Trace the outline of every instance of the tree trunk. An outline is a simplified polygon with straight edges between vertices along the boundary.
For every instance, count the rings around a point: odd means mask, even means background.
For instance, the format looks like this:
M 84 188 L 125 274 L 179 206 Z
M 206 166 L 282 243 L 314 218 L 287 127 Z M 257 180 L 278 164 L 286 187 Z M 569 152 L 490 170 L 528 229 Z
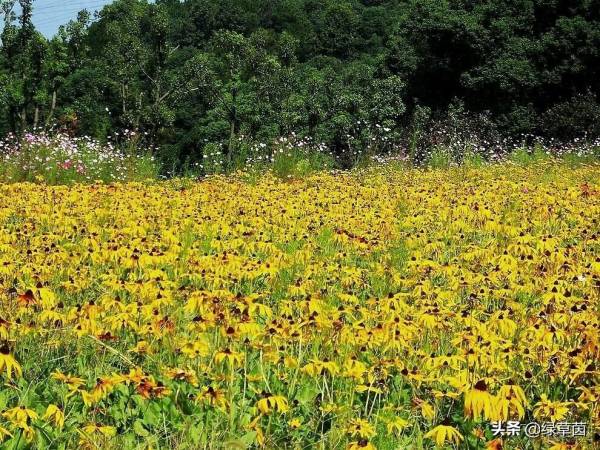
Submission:
M 16 108 L 12 105 L 9 108 L 9 120 L 11 131 L 15 136 L 18 132 L 17 125 L 18 112 Z
M 20 125 L 21 127 L 20 131 L 21 133 L 24 132 L 27 126 L 27 116 L 26 109 L 24 106 L 20 113 Z
M 57 92 L 55 88 L 52 93 L 52 97 L 51 101 L 50 110 L 47 118 L 45 123 L 46 127 L 48 127 L 53 117 L 56 106 L 57 100 Z
M 24 97 L 25 101 L 21 111 L 21 128 L 20 132 L 23 134 L 27 126 L 27 106 L 31 104 L 31 99 L 30 94 L 28 89 L 26 89 Z M 28 86 L 26 74 L 24 70 L 21 77 L 23 86 Z M 24 9 L 22 16 L 22 26 L 21 30 L 25 29 L 26 20 L 25 16 L 26 12 Z M 23 44 L 23 48 L 25 48 L 26 37 L 24 32 L 22 34 Z M 29 14 L 32 12 L 29 10 Z M 21 5 L 22 7 L 25 5 Z
M 139 97 L 137 103 L 137 113 L 135 121 L 134 126 L 135 129 L 139 129 L 140 124 L 141 120 L 142 111 L 143 99 L 144 93 L 140 91 Z
M 122 104 L 122 112 L 124 116 L 126 113 L 126 84 L 124 83 L 123 82 L 121 86 Z
M 235 86 L 231 91 L 232 100 L 232 104 L 229 112 L 230 124 L 230 133 L 227 158 L 228 168 L 230 168 L 230 164 L 232 160 L 233 153 L 235 146 L 235 140 L 238 128 L 238 121 L 236 104 L 237 98 L 237 89 Z
M 39 118 L 39 113 L 40 113 L 38 104 L 37 106 L 36 104 L 34 112 L 34 116 L 33 129 L 36 130 L 38 126 Z
M 233 150 L 234 152 L 236 133 L 236 122 L 235 120 L 231 120 L 230 125 L 230 133 L 227 158 L 228 170 L 232 159 Z

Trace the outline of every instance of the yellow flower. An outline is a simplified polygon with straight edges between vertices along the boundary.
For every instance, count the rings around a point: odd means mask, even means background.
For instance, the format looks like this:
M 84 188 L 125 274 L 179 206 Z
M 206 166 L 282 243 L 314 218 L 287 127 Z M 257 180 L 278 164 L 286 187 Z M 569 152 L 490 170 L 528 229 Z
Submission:
M 325 376 L 328 372 L 332 376 L 338 374 L 340 370 L 338 365 L 334 361 L 313 359 L 301 369 L 304 371 L 304 372 L 313 377 Z
M 22 370 L 20 365 L 11 354 L 7 344 L 3 343 L 0 347 L 0 373 L 4 371 L 8 379 L 12 378 L 13 373 L 18 377 L 22 376 Z
M 150 345 L 147 341 L 143 340 L 137 342 L 135 347 L 131 349 L 131 351 L 140 354 L 150 354 L 152 353 L 152 349 Z
M 259 422 L 262 416 L 260 415 L 259 415 L 251 421 L 245 428 L 250 430 L 254 430 L 256 434 L 256 441 L 260 447 L 264 446 L 265 442 L 265 437 L 261 427 L 259 426 Z
M 302 423 L 302 421 L 298 418 L 294 418 L 289 421 L 288 422 L 288 426 L 292 429 L 297 429 L 301 427 Z
M 370 438 L 376 435 L 375 427 L 365 420 L 360 418 L 358 419 L 352 419 L 349 424 L 347 428 L 347 432 L 353 437 L 357 436 L 361 438 Z
M 64 425 L 65 417 L 63 412 L 54 404 L 50 404 L 47 408 L 45 413 L 42 418 L 45 420 L 52 420 L 56 426 L 60 429 L 62 429 Z
M 409 425 L 408 421 L 400 417 L 395 417 L 395 418 L 387 422 L 387 423 L 386 427 L 389 434 L 399 434 Z
M 34 440 L 36 433 L 35 434 L 35 429 L 31 426 L 27 424 L 24 424 L 20 426 L 20 427 L 27 442 L 31 442 Z
M 85 383 L 82 378 L 71 375 L 66 375 L 59 371 L 56 371 L 51 374 L 51 378 L 64 383 L 69 387 L 71 391 L 76 391 Z
M 376 450 L 376 447 L 366 439 L 360 439 L 362 440 L 352 442 L 347 445 L 346 450 Z
M 9 333 L 10 322 L 0 317 L 0 340 L 4 340 L 8 339 Z
M 24 406 L 10 408 L 1 415 L 15 425 L 22 428 L 28 425 L 29 421 L 37 419 L 38 417 L 37 413 L 33 410 L 29 409 Z
M 473 389 L 469 390 L 465 395 L 464 412 L 467 417 L 471 417 L 475 420 L 479 420 L 480 416 L 489 420 L 494 418 L 494 397 L 488 392 L 488 388 L 486 382 L 481 380 L 474 385 Z
M 216 353 L 214 359 L 216 363 L 221 363 L 225 360 L 232 368 L 236 367 L 241 366 L 244 356 L 242 353 L 232 351 L 228 347 L 222 351 Z
M 420 406 L 422 415 L 425 419 L 429 421 L 433 421 L 435 417 L 435 411 L 434 407 L 431 403 L 424 401 L 421 402 Z
M 334 403 L 324 403 L 318 408 L 325 414 L 336 414 L 342 411 L 342 407 Z
M 228 408 L 228 403 L 223 391 L 219 389 L 212 386 L 206 386 L 201 389 L 201 392 L 197 399 L 207 404 L 224 410 Z
M 383 393 L 382 389 L 379 388 L 371 385 L 367 385 L 361 384 L 356 386 L 355 391 L 359 393 L 370 392 L 377 394 L 381 394 Z
M 256 406 L 262 414 L 267 414 L 272 411 L 276 411 L 282 413 L 288 412 L 289 408 L 287 399 L 283 396 L 274 395 L 263 392 L 263 398 L 256 403 Z
M 553 422 L 564 420 L 567 416 L 571 405 L 569 402 L 554 402 L 549 400 L 546 394 L 542 394 L 539 402 L 535 403 L 535 408 L 533 414 L 535 419 L 547 419 Z
M 184 344 L 180 351 L 190 359 L 196 358 L 201 356 L 205 356 L 209 354 L 209 346 L 207 342 L 203 339 L 198 339 L 198 340 Z
M 189 369 L 171 368 L 166 371 L 166 376 L 171 379 L 178 381 L 184 381 L 194 386 L 198 386 L 198 381 L 196 375 L 193 371 Z
M 502 450 L 503 448 L 503 443 L 502 439 L 498 438 L 493 440 L 486 443 L 486 450 Z
M 12 437 L 12 434 L 6 429 L 1 426 L 0 427 L 0 443 L 4 441 L 6 437 Z
M 87 392 L 89 391 L 82 390 L 81 393 L 82 399 L 85 406 L 89 407 L 93 405 L 101 400 L 101 394 L 99 393 Z
M 462 434 L 454 427 L 442 424 L 437 426 L 423 436 L 426 438 L 434 440 L 437 446 L 443 446 L 447 442 L 457 445 L 459 445 L 463 438 Z
M 525 408 L 528 404 L 524 391 L 520 386 L 514 385 L 503 385 L 500 389 L 495 399 L 495 411 L 493 419 L 496 420 L 506 421 L 510 418 L 515 418 L 521 420 L 525 415 Z
M 115 427 L 103 425 L 95 423 L 90 423 L 81 429 L 85 434 L 90 435 L 98 434 L 106 437 L 110 437 L 115 436 L 117 431 Z
M 120 375 L 114 374 L 113 375 L 101 377 L 97 378 L 96 383 L 90 392 L 89 400 L 90 398 L 93 403 L 97 402 L 107 396 L 111 392 L 112 392 L 115 386 L 125 381 L 125 378 Z

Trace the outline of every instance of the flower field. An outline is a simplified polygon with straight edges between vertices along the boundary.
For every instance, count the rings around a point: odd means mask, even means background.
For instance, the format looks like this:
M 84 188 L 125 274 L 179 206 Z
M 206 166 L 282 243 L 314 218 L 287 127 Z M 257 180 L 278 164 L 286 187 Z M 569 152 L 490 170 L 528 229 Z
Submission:
M 238 177 L 215 176 L 201 182 L 170 181 L 58 186 L 21 183 L 0 185 L 0 439 L 4 448 L 194 449 L 198 448 L 379 449 L 593 449 L 598 444 L 600 420 L 600 165 L 570 166 L 550 160 L 529 167 L 506 163 L 473 169 L 464 167 L 441 170 L 382 168 L 350 173 L 322 173 L 286 183 L 267 175 L 251 182 Z M 491 421 L 585 422 L 588 436 L 575 439 L 548 435 L 537 438 L 493 436 Z

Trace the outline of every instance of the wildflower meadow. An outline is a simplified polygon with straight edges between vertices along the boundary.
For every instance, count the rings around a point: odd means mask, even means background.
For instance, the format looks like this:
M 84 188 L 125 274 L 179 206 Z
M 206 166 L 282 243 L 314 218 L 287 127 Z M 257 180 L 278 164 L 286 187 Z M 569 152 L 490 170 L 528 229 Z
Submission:
M 0 450 L 600 450 L 600 0 L 0 0 Z
M 75 179 L 66 183 L 0 183 L 0 440 L 6 449 L 381 449 L 594 449 L 598 445 L 600 421 L 600 164 L 592 161 L 573 163 L 552 157 L 525 162 L 517 157 L 495 164 L 418 168 L 394 160 L 347 172 L 317 171 L 287 178 L 271 170 L 251 179 L 245 174 L 211 175 L 199 182 L 188 179 L 101 180 L 98 174 L 78 173 L 78 165 L 93 167 L 83 154 L 59 145 L 62 168 L 50 163 L 48 172 L 72 171 Z M 493 422 L 580 423 L 587 431 L 577 438 L 546 432 L 533 439 L 522 434 L 495 436 Z M 45 146 L 38 139 L 27 146 Z

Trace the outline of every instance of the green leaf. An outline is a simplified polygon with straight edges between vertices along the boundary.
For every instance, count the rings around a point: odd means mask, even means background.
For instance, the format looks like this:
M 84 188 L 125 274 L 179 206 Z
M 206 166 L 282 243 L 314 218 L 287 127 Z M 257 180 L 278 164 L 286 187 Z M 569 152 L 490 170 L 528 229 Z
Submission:
M 224 443 L 224 448 L 233 449 L 245 450 L 252 445 L 256 438 L 256 431 L 252 431 L 247 433 L 239 439 L 233 440 L 228 441 Z
M 155 403 L 151 403 L 145 412 L 143 418 L 145 424 L 152 425 L 156 425 L 159 421 L 161 415 L 160 406 Z
M 8 390 L 3 390 L 1 391 L 0 392 L 0 410 L 4 410 L 8 404 L 10 394 Z
M 314 399 L 319 392 L 316 386 L 309 384 L 305 384 L 302 388 L 296 397 L 299 402 L 304 404 L 309 403 Z
M 138 419 L 134 422 L 133 426 L 133 430 L 137 435 L 145 437 L 150 435 L 150 433 L 145 427 L 143 423 L 140 419 Z

